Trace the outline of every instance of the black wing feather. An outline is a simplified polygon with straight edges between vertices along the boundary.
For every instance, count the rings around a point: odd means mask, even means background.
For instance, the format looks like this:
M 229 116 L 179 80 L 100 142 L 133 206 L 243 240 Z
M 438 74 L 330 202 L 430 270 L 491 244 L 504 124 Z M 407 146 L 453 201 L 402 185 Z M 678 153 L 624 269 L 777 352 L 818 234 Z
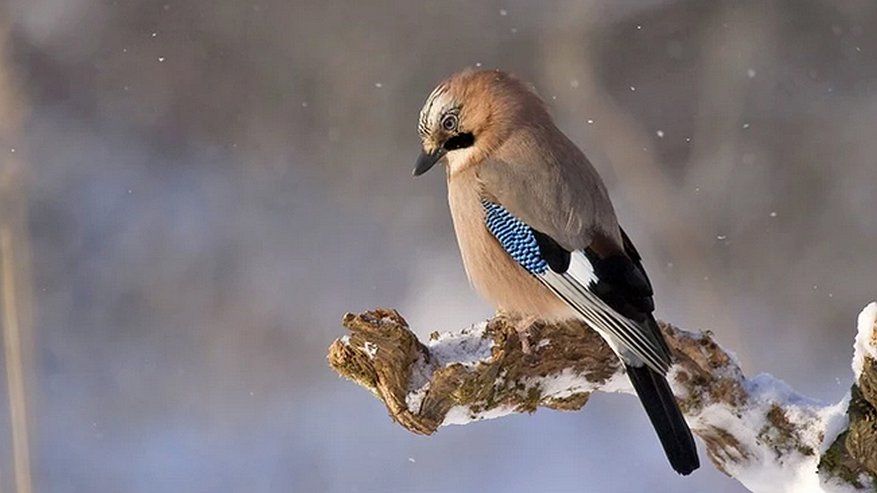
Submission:
M 622 237 L 625 252 L 648 288 L 648 295 L 643 298 L 643 303 L 642 308 L 648 308 L 642 311 L 647 312 L 646 320 L 646 324 L 650 331 L 668 355 L 672 354 L 664 338 L 652 313 L 654 310 L 653 292 L 651 283 L 642 264 L 642 258 L 627 234 L 623 229 L 619 227 Z
M 545 260 L 553 271 L 558 273 L 562 273 L 566 272 L 570 265 L 571 253 L 559 245 L 554 239 L 547 235 L 531 228 L 534 236 L 539 247 L 540 254 Z

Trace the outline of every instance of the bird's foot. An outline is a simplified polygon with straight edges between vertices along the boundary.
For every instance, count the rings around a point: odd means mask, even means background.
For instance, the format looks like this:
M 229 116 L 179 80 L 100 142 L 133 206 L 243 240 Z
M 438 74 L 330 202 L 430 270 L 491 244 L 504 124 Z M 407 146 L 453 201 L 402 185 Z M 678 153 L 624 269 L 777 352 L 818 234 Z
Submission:
M 521 343 L 521 349 L 524 356 L 524 361 L 530 365 L 534 364 L 538 359 L 536 350 L 541 330 L 540 326 L 536 323 L 538 318 L 530 316 L 519 321 L 516 325 L 516 330 Z

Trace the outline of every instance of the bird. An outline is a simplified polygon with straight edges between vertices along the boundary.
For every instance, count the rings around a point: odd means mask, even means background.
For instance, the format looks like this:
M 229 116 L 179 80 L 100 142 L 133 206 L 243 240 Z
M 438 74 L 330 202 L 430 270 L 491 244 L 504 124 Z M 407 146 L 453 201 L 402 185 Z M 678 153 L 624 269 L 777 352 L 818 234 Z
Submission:
M 694 439 L 665 377 L 673 358 L 654 317 L 653 289 L 638 251 L 619 223 L 604 182 L 584 153 L 555 125 L 546 105 L 532 86 L 501 70 L 467 68 L 440 82 L 427 98 L 419 114 L 418 132 L 422 149 L 412 173 L 419 177 L 441 162 L 446 170 L 449 208 L 464 267 L 472 287 L 499 311 L 519 316 L 518 329 L 526 333 L 538 321 L 555 322 L 578 319 L 602 336 L 621 361 L 674 471 L 687 476 L 700 466 Z

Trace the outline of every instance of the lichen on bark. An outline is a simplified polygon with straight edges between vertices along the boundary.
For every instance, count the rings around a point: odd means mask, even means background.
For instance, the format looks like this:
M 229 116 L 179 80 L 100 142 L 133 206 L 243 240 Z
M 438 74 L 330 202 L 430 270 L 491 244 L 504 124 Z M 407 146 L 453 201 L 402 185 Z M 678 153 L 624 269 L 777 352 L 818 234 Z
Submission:
M 512 318 L 501 314 L 482 324 L 454 333 L 434 333 L 426 344 L 420 342 L 396 310 L 381 309 L 343 317 L 343 324 L 350 334 L 334 341 L 329 350 L 329 364 L 341 375 L 367 388 L 384 403 L 392 419 L 417 434 L 431 434 L 444 424 L 457 424 L 519 412 L 531 413 L 542 407 L 565 411 L 579 410 L 586 405 L 593 391 L 632 392 L 618 360 L 599 335 L 578 321 L 538 325 L 526 355 Z M 820 456 L 827 426 L 824 414 L 831 407 L 805 398 L 790 391 L 785 402 L 763 387 L 787 388 L 767 375 L 747 380 L 733 356 L 720 347 L 709 333 L 687 332 L 665 323 L 659 323 L 676 362 L 669 377 L 694 434 L 704 442 L 708 457 L 719 470 L 746 483 L 745 471 L 760 467 L 758 462 L 770 458 L 781 467 L 818 468 L 820 485 L 838 481 L 861 490 L 872 484 L 877 470 L 877 365 L 868 357 L 859 380 L 853 387 L 848 411 L 849 425 Z M 757 429 L 747 430 L 745 425 L 759 423 Z

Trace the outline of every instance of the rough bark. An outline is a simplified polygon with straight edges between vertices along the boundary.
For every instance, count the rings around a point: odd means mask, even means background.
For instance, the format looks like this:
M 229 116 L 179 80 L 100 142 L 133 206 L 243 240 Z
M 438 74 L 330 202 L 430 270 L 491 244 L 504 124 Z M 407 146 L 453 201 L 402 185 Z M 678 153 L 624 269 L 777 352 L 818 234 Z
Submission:
M 456 333 L 433 333 L 426 344 L 420 342 L 397 311 L 380 309 L 344 317 L 343 324 L 350 333 L 334 342 L 329 349 L 329 364 L 341 375 L 360 384 L 385 403 L 392 419 L 412 432 L 429 435 L 443 425 L 458 424 L 520 412 L 533 412 L 539 407 L 568 411 L 581 409 L 594 391 L 633 392 L 614 354 L 597 334 L 579 322 L 540 325 L 528 344 L 531 354 L 525 354 L 513 321 L 503 315 Z M 709 459 L 719 470 L 735 478 L 754 491 L 764 490 L 765 476 L 771 483 L 787 480 L 817 488 L 812 491 L 871 491 L 877 468 L 877 363 L 866 355 L 860 378 L 852 386 L 851 396 L 832 406 L 805 398 L 767 374 L 747 380 L 733 356 L 721 348 L 709 333 L 692 333 L 661 322 L 661 328 L 677 362 L 668 376 L 693 432 L 704 442 Z M 813 477 L 801 481 L 801 470 Z

